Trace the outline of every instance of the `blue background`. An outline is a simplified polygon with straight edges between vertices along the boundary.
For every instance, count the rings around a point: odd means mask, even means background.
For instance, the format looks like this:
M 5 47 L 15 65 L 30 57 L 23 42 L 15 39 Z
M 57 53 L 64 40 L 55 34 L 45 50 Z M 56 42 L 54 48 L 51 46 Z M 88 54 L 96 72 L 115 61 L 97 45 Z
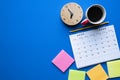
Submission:
M 68 2 L 76 2 L 82 6 L 84 12 L 84 14 L 86 10 L 91 4 L 95 4 L 97 3 L 103 5 L 106 9 L 107 13 L 106 20 L 104 21 L 108 21 L 111 23 L 109 24 L 114 24 L 119 45 L 120 45 L 120 32 L 119 34 L 120 28 L 120 19 L 119 17 L 120 13 L 119 9 L 120 5 L 118 0 L 0 0 L 0 80 L 67 80 L 68 78 L 68 74 L 69 70 L 68 70 L 64 73 L 63 73 L 52 64 L 51 61 L 59 52 L 62 48 L 66 51 L 73 57 L 72 50 L 69 39 L 68 35 L 70 34 L 69 31 L 77 27 L 82 27 L 81 26 L 80 24 L 77 26 L 73 28 L 68 27 L 62 23 L 61 19 L 60 18 L 60 11 L 63 5 L 67 3 Z M 96 65 L 80 69 L 81 70 L 87 71 Z M 102 62 L 102 65 L 106 71 L 107 72 L 106 64 Z M 72 69 L 76 69 L 75 63 L 69 68 Z M 120 80 L 120 78 L 115 78 L 117 79 L 108 79 L 111 80 Z M 88 76 L 87 78 L 86 76 L 86 80 L 89 80 Z

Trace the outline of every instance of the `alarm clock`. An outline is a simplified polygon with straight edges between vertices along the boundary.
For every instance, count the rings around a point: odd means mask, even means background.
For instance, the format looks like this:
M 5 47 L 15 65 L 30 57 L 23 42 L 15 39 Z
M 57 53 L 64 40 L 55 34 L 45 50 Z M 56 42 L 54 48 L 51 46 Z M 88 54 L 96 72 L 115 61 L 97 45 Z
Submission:
M 70 3 L 65 4 L 61 10 L 61 11 L 60 15 L 63 22 L 68 25 L 71 26 L 77 25 L 79 22 L 80 24 L 80 22 L 82 19 L 83 15 L 83 11 L 80 5 L 74 2 L 70 2 Z

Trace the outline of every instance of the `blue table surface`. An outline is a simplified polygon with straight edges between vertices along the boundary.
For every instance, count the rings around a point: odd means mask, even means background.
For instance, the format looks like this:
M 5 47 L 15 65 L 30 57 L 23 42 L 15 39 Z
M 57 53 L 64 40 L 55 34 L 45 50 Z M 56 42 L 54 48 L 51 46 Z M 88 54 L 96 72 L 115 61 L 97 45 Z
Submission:
M 93 4 L 100 4 L 104 6 L 106 8 L 107 14 L 105 21 L 109 21 L 110 23 L 115 25 L 116 34 L 117 36 L 119 46 L 120 44 L 120 16 L 119 18 L 120 12 L 120 5 L 118 0 L 67 0 L 1 0 L 0 3 L 0 80 L 68 80 L 68 76 L 69 70 L 68 70 L 64 73 L 63 73 L 52 64 L 51 61 L 58 53 L 61 49 L 63 49 L 69 53 L 69 55 L 73 57 L 73 55 L 71 45 L 69 39 L 69 30 L 71 30 L 77 27 L 81 27 L 81 25 L 80 24 L 74 27 L 68 27 L 62 23 L 61 19 L 60 18 L 60 11 L 63 5 L 69 2 L 76 2 L 82 6 L 84 13 L 89 6 Z M 95 65 L 84 68 L 83 68 L 79 70 L 87 71 L 93 67 L 95 66 Z M 106 72 L 108 73 L 106 63 L 102 63 L 102 65 Z M 76 69 L 76 66 L 74 62 L 70 67 L 69 69 Z M 120 78 L 116 78 L 114 79 L 108 79 L 111 80 L 120 80 Z M 86 76 L 86 80 L 89 80 L 88 76 Z M 84 20 L 85 16 L 85 14 L 83 18 Z

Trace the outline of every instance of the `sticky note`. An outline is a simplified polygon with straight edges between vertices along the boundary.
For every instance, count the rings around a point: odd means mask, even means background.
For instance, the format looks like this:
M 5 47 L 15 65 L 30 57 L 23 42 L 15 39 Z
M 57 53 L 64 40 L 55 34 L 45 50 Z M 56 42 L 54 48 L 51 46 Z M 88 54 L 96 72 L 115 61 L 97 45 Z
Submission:
M 69 57 L 68 53 L 63 50 L 61 50 L 57 56 L 52 60 L 52 63 L 58 67 L 62 72 L 65 72 L 70 66 L 74 61 L 74 60 L 70 55 Z
M 85 80 L 85 71 L 73 70 L 69 70 L 69 73 L 68 80 Z
M 108 79 L 108 76 L 100 64 L 98 64 L 98 65 L 88 71 L 87 74 L 89 76 L 90 80 L 104 80 Z
M 108 71 L 110 79 L 111 78 L 120 77 L 120 60 L 117 60 L 113 61 L 107 62 Z

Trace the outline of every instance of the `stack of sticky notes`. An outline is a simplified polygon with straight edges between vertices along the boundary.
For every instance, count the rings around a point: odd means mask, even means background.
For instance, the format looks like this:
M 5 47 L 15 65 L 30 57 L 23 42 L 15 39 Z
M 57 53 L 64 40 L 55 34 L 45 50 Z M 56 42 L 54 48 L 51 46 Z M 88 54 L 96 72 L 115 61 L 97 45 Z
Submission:
M 69 71 L 68 80 L 85 80 L 86 73 L 88 73 L 87 74 L 90 79 L 91 80 L 108 80 L 106 79 L 111 78 L 120 77 L 120 60 L 113 60 L 115 61 L 111 61 L 107 62 L 108 74 L 107 76 L 107 74 L 101 65 L 101 64 L 96 65 L 96 66 L 89 70 L 87 72 L 78 70 L 74 70 L 70 69 Z M 53 64 L 63 72 L 65 72 L 71 65 L 74 61 L 74 60 L 65 50 L 61 50 L 58 54 L 52 61 Z
M 57 56 L 52 60 L 52 63 L 58 67 L 62 72 L 65 72 L 70 66 L 74 61 L 74 59 L 70 56 L 69 56 L 67 52 L 63 50 L 61 50 Z
M 108 78 L 108 76 L 100 64 L 96 66 L 87 72 L 87 74 L 91 80 L 107 80 Z
M 85 71 L 72 70 L 69 70 L 69 73 L 68 80 L 85 80 Z
M 117 60 L 113 61 L 107 62 L 108 71 L 110 79 L 111 78 L 120 77 L 120 60 Z

